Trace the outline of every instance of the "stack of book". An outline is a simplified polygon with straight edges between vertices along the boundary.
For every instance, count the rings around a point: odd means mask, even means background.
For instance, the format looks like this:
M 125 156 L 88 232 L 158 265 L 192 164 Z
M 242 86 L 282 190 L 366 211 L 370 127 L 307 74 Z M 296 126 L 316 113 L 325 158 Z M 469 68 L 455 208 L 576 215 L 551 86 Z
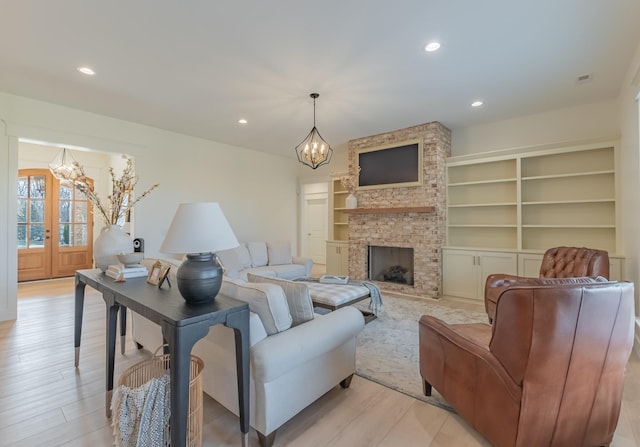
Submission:
M 140 265 L 133 266 L 127 267 L 121 264 L 115 265 L 110 265 L 106 271 L 105 274 L 110 277 L 116 279 L 124 279 L 144 276 L 148 276 L 148 272 L 147 267 Z

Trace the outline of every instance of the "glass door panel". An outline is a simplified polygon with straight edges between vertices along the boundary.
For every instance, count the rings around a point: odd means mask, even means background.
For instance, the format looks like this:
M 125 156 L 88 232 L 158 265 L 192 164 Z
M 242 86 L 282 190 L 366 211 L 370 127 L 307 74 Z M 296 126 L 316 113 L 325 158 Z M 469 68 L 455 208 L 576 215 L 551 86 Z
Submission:
M 51 276 L 51 252 L 50 229 L 51 217 L 50 198 L 48 192 L 52 186 L 52 178 L 46 170 L 24 170 L 19 173 L 17 188 L 17 235 L 18 257 L 18 280 L 28 280 L 46 278 Z

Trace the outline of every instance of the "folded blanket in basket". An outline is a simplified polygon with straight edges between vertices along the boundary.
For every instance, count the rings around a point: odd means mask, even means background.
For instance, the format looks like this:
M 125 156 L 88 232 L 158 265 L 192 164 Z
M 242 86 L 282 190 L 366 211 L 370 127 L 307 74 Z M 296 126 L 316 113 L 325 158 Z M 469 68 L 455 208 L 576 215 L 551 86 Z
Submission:
M 170 444 L 167 427 L 170 414 L 169 393 L 170 375 L 167 373 L 158 378 L 153 378 L 140 387 L 133 388 L 122 385 L 115 389 L 111 404 L 111 408 L 113 416 L 112 421 L 116 447 L 163 447 Z

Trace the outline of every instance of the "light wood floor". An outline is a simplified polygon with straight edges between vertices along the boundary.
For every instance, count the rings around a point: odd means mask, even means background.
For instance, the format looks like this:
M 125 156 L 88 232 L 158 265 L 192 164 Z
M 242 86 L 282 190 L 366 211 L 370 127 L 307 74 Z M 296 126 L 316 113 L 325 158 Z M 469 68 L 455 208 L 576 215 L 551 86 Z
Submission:
M 99 294 L 87 287 L 80 366 L 74 369 L 73 330 L 73 281 L 69 279 L 19 284 L 18 321 L 0 322 L 0 446 L 88 446 L 95 447 L 112 445 L 112 432 L 104 411 L 105 358 L 105 306 Z M 336 387 L 278 430 L 275 446 L 325 446 L 366 447 L 429 446 L 433 447 L 486 446 L 490 445 L 455 415 L 356 376 L 348 390 Z M 640 446 L 640 361 L 634 353 L 628 367 L 622 412 L 613 447 Z M 204 446 L 240 446 L 240 432 L 237 418 L 211 399 L 205 396 Z M 116 377 L 129 366 L 151 355 L 146 350 L 137 350 L 128 337 L 125 355 L 116 355 Z M 257 437 L 253 429 L 250 434 L 250 446 L 258 446 Z M 469 306 L 445 299 L 446 304 L 454 306 Z

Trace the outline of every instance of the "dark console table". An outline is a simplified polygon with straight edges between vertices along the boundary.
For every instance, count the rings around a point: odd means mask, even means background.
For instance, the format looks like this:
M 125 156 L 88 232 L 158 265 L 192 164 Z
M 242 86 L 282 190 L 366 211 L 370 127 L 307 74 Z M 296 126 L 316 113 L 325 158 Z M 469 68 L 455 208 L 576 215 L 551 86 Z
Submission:
M 159 288 L 147 283 L 145 277 L 129 279 L 125 282 L 116 282 L 97 269 L 75 271 L 75 365 L 78 366 L 83 314 L 85 285 L 90 286 L 101 293 L 106 305 L 107 328 L 106 363 L 106 416 L 111 417 L 110 404 L 113 388 L 117 317 L 119 309 L 126 316 L 126 307 L 161 326 L 171 360 L 170 378 L 171 392 L 171 445 L 178 447 L 185 446 L 188 415 L 189 377 L 190 360 L 192 347 L 200 339 L 207 335 L 210 326 L 222 324 L 233 329 L 235 334 L 240 423 L 242 435 L 242 446 L 248 446 L 249 417 L 249 309 L 246 303 L 219 294 L 213 302 L 188 306 L 176 288 Z M 124 335 L 124 321 L 121 321 L 121 335 Z

